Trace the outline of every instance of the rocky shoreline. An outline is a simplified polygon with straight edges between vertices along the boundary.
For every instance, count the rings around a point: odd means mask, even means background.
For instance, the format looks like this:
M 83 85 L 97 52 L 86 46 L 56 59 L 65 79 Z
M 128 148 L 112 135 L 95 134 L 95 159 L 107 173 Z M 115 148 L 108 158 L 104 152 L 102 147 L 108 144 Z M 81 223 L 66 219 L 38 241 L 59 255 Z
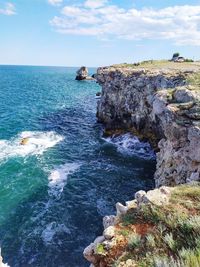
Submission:
M 141 258 L 138 256 L 141 252 L 139 248 L 131 251 L 127 244 L 128 240 L 125 233 L 128 231 L 128 235 L 137 233 L 137 229 L 143 227 L 147 227 L 146 231 L 140 233 L 140 241 L 146 246 L 147 235 L 149 232 L 148 227 L 152 227 L 156 231 L 157 226 L 153 224 L 152 214 L 148 214 L 147 223 L 143 224 L 141 219 L 145 213 L 141 208 L 147 206 L 151 211 L 160 207 L 162 213 L 167 216 L 169 201 L 171 210 L 177 209 L 175 202 L 171 203 L 171 195 L 174 190 L 180 193 L 183 202 L 188 200 L 188 195 L 181 192 L 189 191 L 192 199 L 194 194 L 198 191 L 198 199 L 200 196 L 199 188 L 200 174 L 200 70 L 199 65 L 189 65 L 185 68 L 140 68 L 115 66 L 102 68 L 98 69 L 96 78 L 98 83 L 102 86 L 102 91 L 101 98 L 98 103 L 97 114 L 98 121 L 104 124 L 106 134 L 112 134 L 119 133 L 120 131 L 133 133 L 142 139 L 149 141 L 157 152 L 157 166 L 155 174 L 155 181 L 157 189 L 148 192 L 140 191 L 136 193 L 133 201 L 126 202 L 125 206 L 119 203 L 116 204 L 117 215 L 107 216 L 103 219 L 104 230 L 103 235 L 99 237 L 84 250 L 84 257 L 91 263 L 91 267 L 96 267 L 117 266 L 121 267 L 152 266 L 171 266 L 172 261 L 178 261 L 177 265 L 172 266 L 194 266 L 189 264 L 189 259 L 182 258 L 179 254 L 175 257 L 171 250 L 166 253 L 176 258 L 166 259 L 166 262 L 158 259 L 162 264 L 155 265 L 157 260 L 151 258 L 151 262 L 146 259 L 152 249 L 145 247 L 146 256 L 142 254 Z M 123 223 L 123 218 L 127 216 L 131 211 L 134 215 L 127 231 Z M 183 213 L 186 212 L 189 220 L 193 217 L 190 208 L 185 212 L 185 206 L 181 203 L 179 207 Z M 158 250 L 166 250 L 166 248 L 162 248 L 165 238 L 160 233 L 161 244 Z M 164 223 L 164 227 L 168 227 L 167 222 L 163 222 L 162 215 L 157 222 L 158 225 Z M 189 185 L 184 188 L 179 184 L 189 184 L 194 183 L 198 183 L 190 187 Z M 194 249 L 195 253 L 200 251 L 194 245 L 189 248 Z M 177 231 L 178 226 L 174 223 L 174 228 L 170 231 Z M 175 220 L 182 220 L 182 215 L 178 215 Z M 155 244 L 155 251 L 153 255 L 157 253 Z M 197 214 L 199 217 L 199 210 L 197 210 Z M 173 236 L 171 232 L 167 234 Z M 139 265 L 140 260 L 143 265 Z M 179 235 L 175 238 L 179 239 Z
M 142 69 L 120 68 L 108 67 L 110 68 L 99 68 L 97 72 L 97 81 L 102 87 L 102 95 L 98 105 L 97 116 L 99 121 L 105 125 L 106 131 L 114 132 L 116 130 L 122 129 L 126 131 L 131 131 L 143 139 L 149 140 L 158 152 L 157 155 L 157 169 L 155 175 L 155 181 L 157 187 L 164 185 L 172 186 L 192 181 L 200 181 L 200 163 L 200 126 L 200 89 L 191 81 L 195 80 L 195 76 L 200 76 L 200 70 L 187 70 L 155 69 L 151 70 L 147 69 Z

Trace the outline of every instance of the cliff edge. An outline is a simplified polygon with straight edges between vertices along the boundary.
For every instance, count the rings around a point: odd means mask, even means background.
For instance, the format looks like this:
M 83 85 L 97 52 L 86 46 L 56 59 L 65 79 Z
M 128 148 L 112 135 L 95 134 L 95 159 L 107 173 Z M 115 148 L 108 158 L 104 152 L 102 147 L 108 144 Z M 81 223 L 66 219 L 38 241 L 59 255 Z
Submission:
M 102 94 L 98 104 L 97 114 L 98 120 L 104 124 L 107 133 L 114 133 L 116 130 L 131 131 L 142 139 L 147 139 L 154 147 L 157 152 L 157 169 L 155 173 L 155 182 L 157 187 L 164 185 L 171 186 L 193 181 L 200 181 L 200 67 L 199 63 L 154 63 L 142 63 L 139 67 L 123 65 L 99 68 L 97 72 L 97 81 L 102 87 Z
M 140 191 L 135 194 L 135 200 L 126 203 L 126 207 L 119 203 L 116 204 L 117 212 L 117 216 L 107 216 L 103 218 L 104 230 L 103 235 L 99 237 L 84 250 L 84 255 L 87 260 L 92 263 L 90 267 L 200 267 L 200 208 L 199 204 L 200 198 L 200 186 L 194 184 L 192 185 L 181 185 L 173 188 L 167 187 L 163 187 L 148 192 Z

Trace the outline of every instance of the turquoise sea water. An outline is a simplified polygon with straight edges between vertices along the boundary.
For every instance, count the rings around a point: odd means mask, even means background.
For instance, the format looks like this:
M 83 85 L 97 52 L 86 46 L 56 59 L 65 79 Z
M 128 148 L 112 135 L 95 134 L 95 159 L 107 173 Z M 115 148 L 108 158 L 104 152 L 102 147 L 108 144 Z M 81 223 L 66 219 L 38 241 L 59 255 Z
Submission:
M 9 66 L 0 66 L 0 225 L 0 243 L 4 260 L 12 267 L 47 267 L 83 267 L 89 265 L 82 257 L 82 250 L 97 236 L 102 233 L 102 216 L 114 213 L 115 202 L 131 200 L 138 189 L 148 189 L 153 187 L 153 174 L 156 162 L 152 159 L 153 154 L 148 145 L 140 143 L 137 139 L 128 134 L 121 137 L 102 139 L 102 126 L 96 122 L 96 104 L 95 93 L 101 89 L 96 83 L 91 81 L 79 82 L 74 80 L 76 68 Z M 21 139 L 27 137 L 29 142 L 25 145 L 20 145 Z M 96 72 L 92 68 L 91 73 Z

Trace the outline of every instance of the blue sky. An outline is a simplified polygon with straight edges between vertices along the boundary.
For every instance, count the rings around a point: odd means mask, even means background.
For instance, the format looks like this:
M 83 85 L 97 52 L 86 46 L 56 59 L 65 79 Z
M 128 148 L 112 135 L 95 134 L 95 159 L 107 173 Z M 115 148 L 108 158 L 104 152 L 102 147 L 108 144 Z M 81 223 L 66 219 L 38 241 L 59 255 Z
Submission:
M 141 60 L 169 58 L 173 52 L 179 51 L 183 55 L 190 58 L 200 59 L 200 0 L 166 0 L 164 1 L 152 0 L 41 0 L 0 0 L 0 64 L 39 65 L 78 66 L 82 65 L 93 66 L 100 66 L 126 62 L 129 63 Z

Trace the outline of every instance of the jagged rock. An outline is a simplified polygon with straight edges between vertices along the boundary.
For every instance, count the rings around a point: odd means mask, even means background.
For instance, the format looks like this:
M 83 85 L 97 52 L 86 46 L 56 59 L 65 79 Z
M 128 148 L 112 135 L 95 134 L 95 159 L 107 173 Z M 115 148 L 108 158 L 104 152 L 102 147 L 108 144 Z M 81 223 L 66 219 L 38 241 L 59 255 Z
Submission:
M 136 192 L 135 197 L 135 198 L 137 201 L 137 205 L 139 206 L 145 204 L 149 204 L 147 203 L 153 204 L 159 206 L 161 206 L 167 204 L 169 200 L 172 189 L 168 187 L 164 187 L 164 186 L 158 189 L 151 190 L 146 193 L 146 192 L 141 190 L 141 191 Z
M 200 172 L 193 172 L 189 178 L 188 178 L 186 182 L 189 183 L 197 181 L 199 181 L 200 177 Z
M 129 208 L 125 206 L 118 202 L 116 205 L 117 215 L 118 216 L 126 214 L 126 213 L 128 209 Z
M 190 142 L 188 148 L 188 155 L 192 162 L 200 163 L 200 128 L 198 127 L 191 127 L 188 132 L 188 138 Z M 198 164 L 196 164 L 196 171 L 200 171 L 200 165 Z
M 83 66 L 77 71 L 76 80 L 80 81 L 83 80 L 95 80 L 93 77 L 89 76 L 89 73 L 87 67 Z
M 194 101 L 195 98 L 192 92 L 189 90 L 182 88 L 183 89 L 178 89 L 174 92 L 173 96 L 176 102 L 181 103 L 185 103 L 189 102 Z
M 105 238 L 106 239 L 110 240 L 111 239 L 115 236 L 115 227 L 114 226 L 110 226 L 104 230 L 103 235 Z
M 137 202 L 137 205 L 139 203 L 143 203 L 143 199 L 146 194 L 146 192 L 142 190 L 139 191 L 135 193 L 135 198 Z
M 108 228 L 110 226 L 114 226 L 116 222 L 116 216 L 112 215 L 110 216 L 105 216 L 103 219 L 103 223 L 104 229 Z
M 77 71 L 76 81 L 77 80 L 85 80 L 88 76 L 88 72 L 89 74 L 87 67 L 83 66 Z
M 135 208 L 137 205 L 137 201 L 135 200 L 131 200 L 133 201 L 128 201 L 127 200 L 126 205 L 128 209 Z
M 84 249 L 83 254 L 83 255 L 85 258 L 87 260 L 93 264 L 96 264 L 98 260 L 97 259 L 94 254 L 95 246 L 94 242 L 93 244 L 92 242 L 89 246 Z
M 104 236 L 100 236 L 96 238 L 94 242 L 95 245 L 101 243 L 105 240 L 105 237 Z
M 115 246 L 116 246 L 116 241 L 114 238 L 110 240 L 105 240 L 103 243 L 104 246 L 106 250 L 110 250 L 111 249 Z
M 90 262 L 95 265 L 98 261 L 98 259 L 95 254 L 96 252 L 96 250 L 99 244 L 103 243 L 105 240 L 104 236 L 100 236 L 96 238 L 94 242 L 89 245 L 89 246 L 85 248 L 83 252 L 83 256 Z
M 166 69 L 148 69 L 107 67 L 105 68 L 99 68 L 97 72 L 97 81 L 102 87 L 102 95 L 98 105 L 97 113 L 98 121 L 104 123 L 106 130 L 127 129 L 137 133 L 144 138 L 148 138 L 152 145 L 156 148 L 157 154 L 157 168 L 154 176 L 157 188 L 162 185 L 172 186 L 178 184 L 185 183 L 190 177 L 194 177 L 192 173 L 199 172 L 200 168 L 199 141 L 199 137 L 190 138 L 191 128 L 195 126 L 200 130 L 200 94 L 198 88 L 192 87 L 188 85 L 188 75 L 192 74 L 196 71 L 200 72 L 199 68 L 195 70 L 187 69 L 176 70 Z M 125 212 L 126 208 L 121 209 Z M 121 207 L 118 208 L 120 213 Z M 193 143 L 196 142 L 196 147 Z

